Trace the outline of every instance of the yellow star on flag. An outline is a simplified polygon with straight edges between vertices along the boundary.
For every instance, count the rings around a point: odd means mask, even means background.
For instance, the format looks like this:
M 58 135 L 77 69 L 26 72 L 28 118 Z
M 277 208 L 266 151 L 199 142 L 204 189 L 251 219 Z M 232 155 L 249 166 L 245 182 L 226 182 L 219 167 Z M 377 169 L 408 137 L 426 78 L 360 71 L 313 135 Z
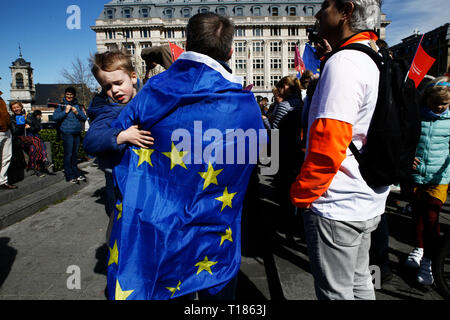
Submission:
M 119 254 L 117 246 L 117 241 L 115 241 L 113 248 L 109 248 L 110 252 L 110 256 L 108 264 L 108 266 L 114 263 L 118 264 L 118 254 Z
M 180 291 L 181 291 L 180 289 L 181 281 L 179 281 L 176 287 L 172 288 L 173 287 L 166 287 L 166 289 L 170 291 L 172 293 L 171 298 L 173 297 L 177 290 Z
M 188 151 L 178 151 L 176 148 L 174 143 L 172 141 L 172 148 L 171 152 L 163 152 L 163 154 L 169 158 L 170 158 L 171 162 L 171 170 L 177 165 L 179 165 L 186 169 L 188 169 L 183 161 L 183 159 L 188 153 Z
M 229 194 L 226 186 L 223 194 L 221 197 L 215 198 L 217 200 L 222 202 L 223 204 L 222 203 L 221 213 L 227 205 L 228 206 L 231 208 L 232 208 L 232 200 L 237 193 L 237 192 Z
M 118 220 L 122 217 L 123 205 L 121 202 L 120 204 L 118 204 L 116 205 L 116 209 L 117 209 L 119 213 L 117 219 Z
M 146 149 L 140 148 L 142 149 L 132 149 L 134 153 L 135 153 L 139 156 L 138 167 L 145 162 L 146 162 L 151 166 L 153 167 L 151 160 L 151 157 L 152 153 L 156 150 L 150 149 Z
M 213 274 L 211 270 L 211 267 L 219 262 L 215 261 L 217 262 L 211 261 L 209 261 L 207 256 L 206 255 L 204 260 L 199 262 L 196 265 L 195 263 L 196 268 L 198 265 L 198 268 L 197 275 L 204 270 L 208 271 L 211 275 Z
M 233 242 L 232 236 L 232 232 L 231 228 L 229 228 L 224 232 L 226 233 L 221 233 L 220 236 L 221 234 L 221 239 L 220 246 L 222 246 L 222 244 L 223 244 L 225 240 L 227 240 L 231 242 Z
M 123 291 L 120 285 L 118 280 L 116 280 L 115 298 L 115 300 L 127 300 L 127 298 L 135 291 L 133 290 Z
M 209 163 L 207 172 L 199 172 L 199 174 L 204 180 L 205 178 L 203 189 L 204 190 L 211 184 L 219 185 L 218 184 L 217 177 L 223 170 L 224 169 L 214 170 L 214 169 L 211 163 Z

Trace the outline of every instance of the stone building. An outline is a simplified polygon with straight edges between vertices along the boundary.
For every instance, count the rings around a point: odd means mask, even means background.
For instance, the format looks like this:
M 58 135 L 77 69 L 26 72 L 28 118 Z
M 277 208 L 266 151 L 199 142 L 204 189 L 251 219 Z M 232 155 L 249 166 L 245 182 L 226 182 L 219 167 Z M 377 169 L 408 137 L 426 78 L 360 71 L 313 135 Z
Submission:
M 24 106 L 24 108 L 27 112 L 31 110 L 31 106 L 34 101 L 35 93 L 35 86 L 33 80 L 33 69 L 30 62 L 28 62 L 23 58 L 21 52 L 18 59 L 14 61 L 10 67 L 11 71 L 11 78 L 12 80 L 10 92 L 10 101 L 20 101 Z
M 436 59 L 428 74 L 435 77 L 446 73 L 450 73 L 450 23 L 447 23 L 424 34 L 419 33 L 418 31 L 402 40 L 402 42 L 391 47 L 394 57 L 404 59 L 411 63 L 417 49 L 419 42 L 423 35 L 423 39 L 421 44 L 424 50 L 432 57 Z
M 134 63 L 140 77 L 144 74 L 145 64 L 140 57 L 141 49 L 166 44 L 170 41 L 184 48 L 185 34 L 184 29 L 189 18 L 197 13 L 209 11 L 228 16 L 232 19 L 235 25 L 234 53 L 230 66 L 234 74 L 244 77 L 245 85 L 254 84 L 253 92 L 258 95 L 271 96 L 271 90 L 276 82 L 284 76 L 296 73 L 294 63 L 295 45 L 297 44 L 301 53 L 307 40 L 306 29 L 314 26 L 316 20 L 314 16 L 320 9 L 323 0 L 285 1 L 205 0 L 113 0 L 106 4 L 92 29 L 96 32 L 97 50 L 101 52 L 117 48 L 127 48 L 134 58 Z M 389 23 L 382 14 L 379 30 L 382 39 L 385 34 L 385 28 Z

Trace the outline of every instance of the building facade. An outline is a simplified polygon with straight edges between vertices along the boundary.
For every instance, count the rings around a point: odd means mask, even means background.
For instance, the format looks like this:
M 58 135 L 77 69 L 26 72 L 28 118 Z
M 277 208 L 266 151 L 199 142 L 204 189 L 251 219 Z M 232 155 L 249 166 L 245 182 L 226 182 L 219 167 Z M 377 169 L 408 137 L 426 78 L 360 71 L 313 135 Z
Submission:
M 432 57 L 436 59 L 430 70 L 428 72 L 429 75 L 436 77 L 450 72 L 450 22 L 443 25 L 424 34 L 417 32 L 403 39 L 401 43 L 395 45 L 390 48 L 395 58 L 406 59 L 410 65 L 411 64 L 420 41 L 423 35 L 423 39 L 421 44 L 424 50 Z
M 126 48 L 133 56 L 135 67 L 139 75 L 144 76 L 145 64 L 140 56 L 142 49 L 172 42 L 184 48 L 185 34 L 184 30 L 190 17 L 198 13 L 210 11 L 222 15 L 229 16 L 235 24 L 234 55 L 230 62 L 230 66 L 234 74 L 244 77 L 245 85 L 254 84 L 253 92 L 257 95 L 271 96 L 271 91 L 275 83 L 279 81 L 283 76 L 296 74 L 295 67 L 295 44 L 299 47 L 301 54 L 307 39 L 306 29 L 314 26 L 316 20 L 314 16 L 320 9 L 323 0 L 285 1 L 205 0 L 113 0 L 104 6 L 104 10 L 96 21 L 96 25 L 91 27 L 96 33 L 98 51 L 102 52 L 116 48 Z M 385 28 L 389 23 L 382 14 L 379 30 L 382 39 L 384 38 Z
M 35 86 L 33 80 L 33 69 L 30 62 L 28 62 L 23 58 L 20 52 L 19 58 L 14 61 L 10 67 L 11 73 L 11 77 L 12 81 L 10 91 L 10 101 L 18 101 L 23 104 L 24 108 L 27 112 L 31 110 L 32 103 L 34 102 L 35 92 Z

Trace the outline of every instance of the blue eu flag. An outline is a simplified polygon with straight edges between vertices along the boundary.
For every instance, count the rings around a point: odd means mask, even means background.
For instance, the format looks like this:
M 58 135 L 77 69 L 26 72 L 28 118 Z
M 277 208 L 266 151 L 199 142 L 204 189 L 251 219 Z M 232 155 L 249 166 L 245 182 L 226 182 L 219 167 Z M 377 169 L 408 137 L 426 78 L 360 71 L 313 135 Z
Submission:
M 206 289 L 212 294 L 219 292 L 239 272 L 241 256 L 240 245 L 241 211 L 250 175 L 256 164 L 258 132 L 264 130 L 259 109 L 253 94 L 242 89 L 242 78 L 231 75 L 216 61 L 204 55 L 186 51 L 168 70 L 150 79 L 144 87 L 122 112 L 114 125 L 125 129 L 136 123 L 143 129 L 151 131 L 156 143 L 149 150 L 128 146 L 120 164 L 114 168 L 115 180 L 120 192 L 109 245 L 110 249 L 108 264 L 108 294 L 111 299 L 155 299 L 160 300 L 169 299 Z
M 302 58 L 305 64 L 305 66 L 307 70 L 311 70 L 314 74 L 320 74 L 320 60 L 317 58 L 316 53 L 316 49 L 311 46 L 307 43 L 306 43 Z

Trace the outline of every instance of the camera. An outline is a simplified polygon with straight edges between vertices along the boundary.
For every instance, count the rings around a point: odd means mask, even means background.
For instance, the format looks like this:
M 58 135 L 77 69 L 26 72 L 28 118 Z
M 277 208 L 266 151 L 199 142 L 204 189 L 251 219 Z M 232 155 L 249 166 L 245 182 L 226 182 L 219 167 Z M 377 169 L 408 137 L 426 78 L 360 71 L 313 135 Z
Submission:
M 316 43 L 321 42 L 322 39 L 318 36 L 318 31 L 316 29 L 312 28 L 307 28 L 306 33 L 307 31 L 309 41 Z

